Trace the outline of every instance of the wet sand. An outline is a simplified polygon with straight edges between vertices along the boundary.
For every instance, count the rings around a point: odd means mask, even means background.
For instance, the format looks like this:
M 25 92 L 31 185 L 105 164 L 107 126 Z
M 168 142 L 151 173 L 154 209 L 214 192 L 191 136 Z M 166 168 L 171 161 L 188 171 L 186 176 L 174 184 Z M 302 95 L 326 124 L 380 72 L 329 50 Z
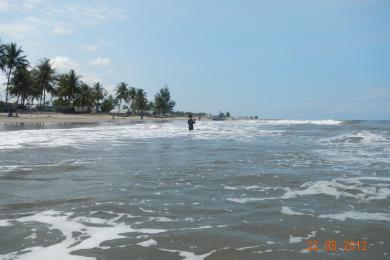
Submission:
M 20 114 L 17 116 L 9 117 L 4 113 L 0 115 L 0 123 L 33 123 L 31 124 L 40 123 L 93 123 L 97 122 L 128 121 L 137 121 L 141 120 L 139 116 L 116 116 L 114 117 L 110 114 L 74 114 L 52 113 L 42 113 Z M 171 119 L 180 120 L 186 120 L 186 117 L 154 117 L 144 116 L 143 120 L 148 121 L 173 120 Z

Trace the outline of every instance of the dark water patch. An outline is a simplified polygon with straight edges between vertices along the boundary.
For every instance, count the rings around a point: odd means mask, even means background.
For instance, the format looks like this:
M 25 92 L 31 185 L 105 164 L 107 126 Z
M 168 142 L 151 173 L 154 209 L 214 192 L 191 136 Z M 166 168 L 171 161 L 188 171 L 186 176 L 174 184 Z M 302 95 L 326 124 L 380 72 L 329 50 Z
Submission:
M 92 200 L 91 198 L 80 198 L 76 199 L 59 199 L 42 201 L 38 201 L 26 203 L 21 203 L 5 204 L 1 205 L 0 209 L 5 212 L 12 210 L 42 210 L 60 206 L 66 206 L 72 204 L 86 203 Z

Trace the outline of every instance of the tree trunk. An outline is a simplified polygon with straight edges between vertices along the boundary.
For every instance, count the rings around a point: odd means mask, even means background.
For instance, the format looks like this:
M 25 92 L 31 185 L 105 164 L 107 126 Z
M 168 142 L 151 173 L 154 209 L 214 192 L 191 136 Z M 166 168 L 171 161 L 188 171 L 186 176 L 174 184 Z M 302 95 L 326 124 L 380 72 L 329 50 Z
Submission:
M 45 87 L 43 90 L 43 109 L 45 113 L 46 110 L 45 96 Z
M 6 93 L 6 102 L 8 102 L 8 93 L 9 83 L 10 79 L 11 69 L 9 69 L 7 77 Z

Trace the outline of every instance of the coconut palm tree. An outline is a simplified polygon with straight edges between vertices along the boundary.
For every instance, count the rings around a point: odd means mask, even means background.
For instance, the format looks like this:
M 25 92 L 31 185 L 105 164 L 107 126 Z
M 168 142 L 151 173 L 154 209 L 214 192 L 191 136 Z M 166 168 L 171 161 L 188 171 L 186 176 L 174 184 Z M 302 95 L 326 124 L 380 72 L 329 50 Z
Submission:
M 1 43 L 1 38 L 0 40 L 0 70 L 3 71 L 4 71 L 5 67 L 5 45 Z
M 107 95 L 107 91 L 103 88 L 101 83 L 100 82 L 96 82 L 93 86 L 93 88 L 95 95 L 95 99 L 97 103 L 103 99 Z
M 43 98 L 43 105 L 45 111 L 46 103 L 46 92 L 48 93 L 52 93 L 54 89 L 53 86 L 56 78 L 55 71 L 52 67 L 48 58 L 44 58 L 39 61 L 39 63 L 36 68 L 36 77 L 35 79 L 42 92 L 41 91 Z
M 147 94 L 142 88 L 136 90 L 136 94 L 134 100 L 134 106 L 136 110 L 136 111 L 140 112 L 146 109 L 148 104 L 147 95 Z
M 134 107 L 135 103 L 135 99 L 137 90 L 135 87 L 129 87 L 128 92 L 127 104 L 128 102 L 130 105 L 130 107 L 132 110 L 136 110 L 135 105 Z
M 56 96 L 60 97 L 60 99 L 66 99 L 64 100 L 67 105 L 71 105 L 69 104 L 74 101 L 77 96 L 81 82 L 80 80 L 81 76 L 77 75 L 74 70 L 70 70 L 70 72 L 68 73 L 59 75 L 58 80 L 58 86 L 55 90 L 54 92 Z
M 95 94 L 93 88 L 90 87 L 87 83 L 83 82 L 81 82 L 79 89 L 78 96 L 78 100 L 81 107 L 87 106 L 91 106 L 94 104 L 95 100 Z
M 31 71 L 28 70 L 28 65 L 23 65 L 25 66 L 18 66 L 14 71 L 11 79 L 10 82 L 9 95 L 17 97 L 17 103 L 19 103 L 19 99 L 21 100 L 21 104 L 24 105 L 27 98 L 27 101 L 30 95 L 31 95 L 33 91 L 32 87 L 33 83 L 33 79 Z
M 12 73 L 17 67 L 27 65 L 28 63 L 24 54 L 23 56 L 23 50 L 14 43 L 10 43 L 3 46 L 3 54 L 3 71 L 5 72 L 7 80 L 6 87 L 6 102 L 8 102 L 8 93 L 11 76 Z
M 119 102 L 119 108 L 118 112 L 119 112 L 121 108 L 122 101 L 123 99 L 126 103 L 128 101 L 129 97 L 129 92 L 127 83 L 123 82 L 121 82 L 117 85 L 116 92 L 116 98 Z

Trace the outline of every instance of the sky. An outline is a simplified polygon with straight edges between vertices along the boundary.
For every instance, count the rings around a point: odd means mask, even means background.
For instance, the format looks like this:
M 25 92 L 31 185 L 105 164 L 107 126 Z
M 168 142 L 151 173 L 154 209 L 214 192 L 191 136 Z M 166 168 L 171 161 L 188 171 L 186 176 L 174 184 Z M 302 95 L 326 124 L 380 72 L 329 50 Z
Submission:
M 166 84 L 170 88 L 172 97 L 176 102 L 175 110 L 212 113 L 229 112 L 234 116 L 257 115 L 262 118 L 309 119 L 390 119 L 390 1 L 386 0 L 166 0 L 88 0 L 80 1 L 0 0 L 0 38 L 3 43 L 16 42 L 24 51 L 33 66 L 43 57 L 48 57 L 59 72 L 65 72 L 72 68 L 83 76 L 82 80 L 92 83 L 99 80 L 106 89 L 113 92 L 117 84 L 123 81 L 134 87 L 143 88 L 151 100 L 158 90 Z M 4 83 L 0 88 L 0 99 L 4 99 Z M 5 77 L 2 73 L 0 80 L 4 82 Z

